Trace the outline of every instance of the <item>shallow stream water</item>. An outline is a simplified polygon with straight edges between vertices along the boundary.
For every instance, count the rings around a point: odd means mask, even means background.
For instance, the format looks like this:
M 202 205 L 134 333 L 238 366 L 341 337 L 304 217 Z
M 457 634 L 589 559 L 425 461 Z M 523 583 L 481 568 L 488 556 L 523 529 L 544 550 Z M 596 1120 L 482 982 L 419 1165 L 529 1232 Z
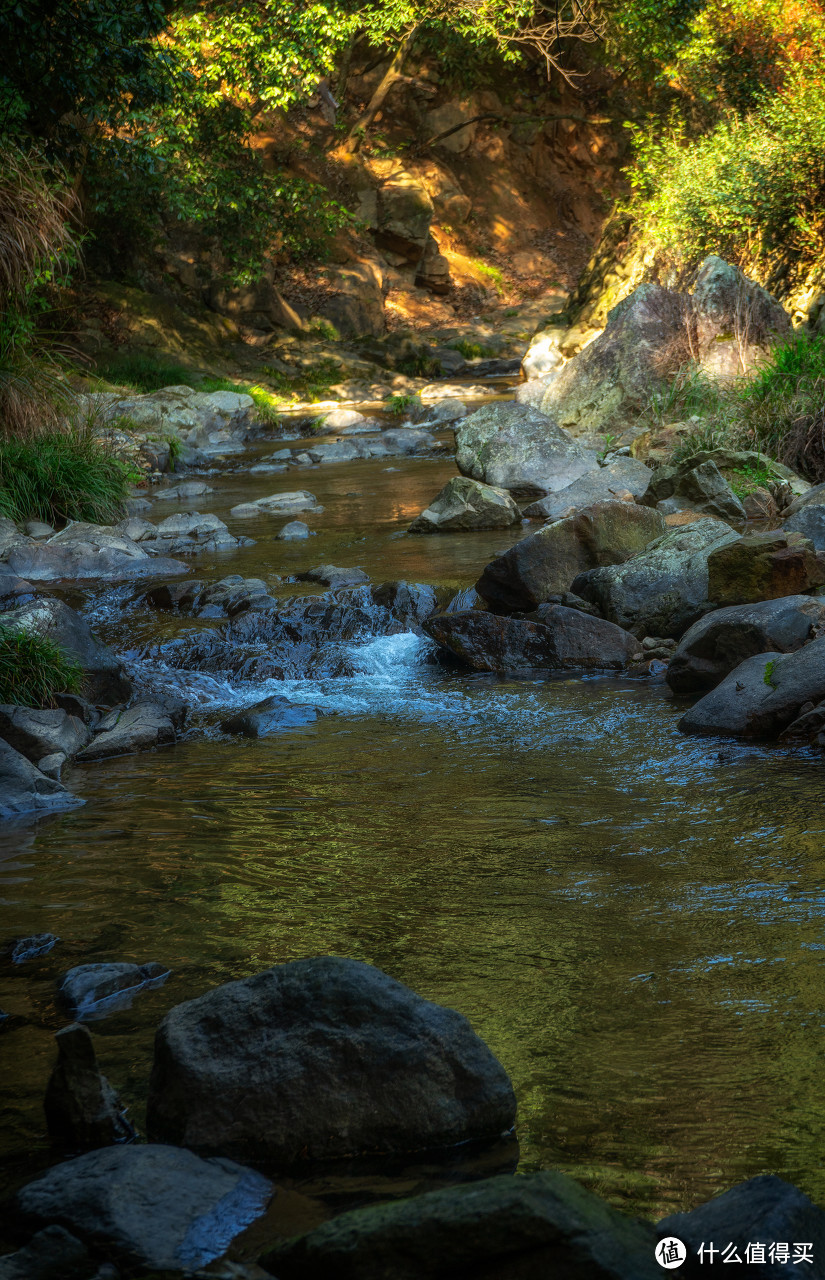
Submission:
M 429 998 L 462 1010 L 505 1065 L 517 1089 L 521 1169 L 562 1168 L 626 1209 L 653 1216 L 692 1205 L 759 1171 L 775 1171 L 825 1201 L 824 1020 L 825 782 L 818 758 L 683 736 L 676 730 L 680 712 L 663 685 L 607 679 L 520 680 L 468 675 L 433 666 L 429 641 L 409 633 L 353 643 L 347 676 L 250 684 L 169 673 L 206 712 L 280 692 L 323 711 L 314 724 L 257 742 L 196 733 L 176 747 L 69 770 L 63 778 L 87 803 L 50 822 L 0 831 L 0 895 L 4 938 L 50 930 L 63 941 L 44 959 L 0 970 L 0 1004 L 11 1016 L 0 1039 L 2 1116 L 0 1180 L 10 1186 L 49 1159 L 41 1101 L 54 1054 L 52 1034 L 66 1019 L 54 1008 L 54 979 L 73 964 L 108 959 L 166 962 L 174 972 L 166 985 L 94 1025 L 100 1062 L 141 1128 L 154 1029 L 165 1009 L 216 984 L 299 956 L 334 953 L 371 961 Z M 222 473 L 210 478 L 215 491 L 196 505 L 225 519 L 232 504 L 266 493 L 307 487 L 326 509 L 303 517 L 318 534 L 299 544 L 272 540 L 285 517 L 227 522 L 258 542 L 236 554 L 193 560 L 195 577 L 288 575 L 320 562 L 363 567 L 374 582 L 403 578 L 457 588 L 471 585 L 489 557 L 526 532 L 406 538 L 402 531 L 455 470 L 450 460 L 401 459 L 335 464 L 274 476 Z M 132 657 L 147 638 L 205 625 L 129 606 L 132 587 L 88 594 L 84 605 L 106 638 Z M 159 502 L 149 517 L 157 520 L 179 508 Z M 254 455 L 282 446 L 269 440 Z

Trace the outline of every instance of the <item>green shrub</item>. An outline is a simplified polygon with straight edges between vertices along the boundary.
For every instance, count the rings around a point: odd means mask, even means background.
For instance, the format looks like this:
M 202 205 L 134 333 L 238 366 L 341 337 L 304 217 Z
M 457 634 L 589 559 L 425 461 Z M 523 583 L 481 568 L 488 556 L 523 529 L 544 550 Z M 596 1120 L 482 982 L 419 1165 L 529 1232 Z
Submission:
M 77 692 L 81 685 L 83 672 L 78 663 L 70 659 L 52 642 L 36 634 L 0 626 L 0 703 L 36 707 L 52 705 L 55 694 L 65 692 Z
M 481 344 L 472 342 L 466 339 L 462 339 L 449 344 L 451 348 L 457 351 L 467 360 L 471 360 L 481 358 L 490 358 L 495 356 L 495 352 L 492 349 Z
M 124 353 L 99 362 L 96 369 L 99 376 L 117 386 L 128 388 L 139 393 L 146 393 L 158 390 L 168 386 L 185 385 L 194 386 L 192 371 L 181 365 L 161 361 L 151 356 L 135 353 Z
M 0 515 L 19 522 L 37 519 L 53 524 L 70 520 L 109 523 L 121 518 L 131 472 L 127 465 L 111 455 L 89 431 L 73 430 L 55 430 L 30 440 L 12 439 L 0 440 Z

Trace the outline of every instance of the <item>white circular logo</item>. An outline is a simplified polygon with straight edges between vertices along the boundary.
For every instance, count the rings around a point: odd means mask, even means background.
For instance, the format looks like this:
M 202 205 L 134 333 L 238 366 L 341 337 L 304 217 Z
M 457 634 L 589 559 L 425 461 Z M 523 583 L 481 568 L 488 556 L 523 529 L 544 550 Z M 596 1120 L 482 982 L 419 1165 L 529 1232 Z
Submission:
M 659 1242 L 655 1250 L 655 1258 L 661 1267 L 669 1270 L 681 1267 L 687 1257 L 687 1248 L 681 1240 L 675 1237 L 667 1237 Z

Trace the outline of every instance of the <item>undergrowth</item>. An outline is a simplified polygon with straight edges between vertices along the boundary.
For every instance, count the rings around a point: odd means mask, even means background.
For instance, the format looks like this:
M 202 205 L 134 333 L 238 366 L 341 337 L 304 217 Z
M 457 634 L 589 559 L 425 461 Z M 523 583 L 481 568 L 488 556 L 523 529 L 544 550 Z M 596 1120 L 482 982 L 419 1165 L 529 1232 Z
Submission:
M 133 352 L 112 356 L 97 363 L 97 372 L 100 377 L 117 386 L 128 388 L 138 393 L 146 393 L 159 390 L 167 386 L 194 385 L 192 371 L 182 365 L 161 361 L 151 356 Z
M 80 689 L 83 674 L 80 666 L 51 641 L 39 635 L 0 625 L 0 703 L 42 708 L 53 704 L 55 694 L 66 692 L 74 693 Z
M 73 520 L 97 523 L 111 523 L 121 518 L 131 472 L 130 468 L 107 451 L 89 430 L 52 430 L 33 439 L 0 439 L 0 515 L 19 522 L 37 519 L 52 524 Z
M 755 451 L 770 459 L 777 460 L 816 484 L 825 480 L 825 335 L 797 334 L 787 342 L 775 347 L 757 372 L 727 384 L 713 383 L 697 366 L 687 366 L 679 371 L 666 392 L 651 399 L 647 416 L 657 425 L 696 417 L 696 428 L 686 436 L 674 456 L 674 462 L 702 449 L 725 448 Z
M 384 407 L 385 411 L 393 415 L 400 416 L 406 412 L 416 407 L 420 407 L 421 403 L 420 398 L 415 394 L 402 393 L 404 394 L 394 394 L 387 397 L 384 402 Z

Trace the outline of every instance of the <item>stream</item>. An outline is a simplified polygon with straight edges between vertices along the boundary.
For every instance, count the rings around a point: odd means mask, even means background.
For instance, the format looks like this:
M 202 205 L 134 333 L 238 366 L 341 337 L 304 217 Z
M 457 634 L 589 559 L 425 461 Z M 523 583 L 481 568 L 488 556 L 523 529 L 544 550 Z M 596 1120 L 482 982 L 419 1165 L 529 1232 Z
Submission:
M 300 956 L 334 953 L 371 962 L 427 997 L 462 1011 L 511 1074 L 519 1104 L 520 1168 L 560 1168 L 621 1207 L 653 1218 L 691 1206 L 761 1171 L 778 1172 L 820 1203 L 825 1199 L 825 1103 L 822 1090 L 825 875 L 825 784 L 820 760 L 802 752 L 685 738 L 676 730 L 680 712 L 664 684 L 617 679 L 515 679 L 473 675 L 436 664 L 431 641 L 409 632 L 352 641 L 343 675 L 248 682 L 154 666 L 154 673 L 185 693 L 196 708 L 195 728 L 176 747 L 65 770 L 63 781 L 87 803 L 40 825 L 0 830 L 2 939 L 51 930 L 62 942 L 42 960 L 0 968 L 0 1005 L 10 1016 L 2 1036 L 0 1181 L 6 1190 L 49 1162 L 42 1101 L 63 1016 L 54 1005 L 54 981 L 72 965 L 99 960 L 162 961 L 173 969 L 167 984 L 93 1025 L 100 1064 L 141 1130 L 155 1027 L 167 1008 L 218 984 Z M 381 459 L 250 476 L 249 466 L 286 442 L 269 438 L 208 479 L 215 491 L 188 507 L 159 501 L 148 517 L 156 521 L 183 508 L 214 513 L 257 543 L 232 553 L 192 557 L 193 577 L 286 577 L 320 563 L 361 567 L 374 583 L 404 579 L 455 591 L 473 584 L 485 562 L 529 530 L 405 537 L 404 529 L 456 470 L 450 457 Z M 85 592 L 84 607 L 102 637 L 139 666 L 142 646 L 216 623 L 138 608 L 132 584 Z M 215 712 L 256 702 L 272 692 L 319 709 L 313 724 L 260 740 L 231 739 L 214 728 Z M 298 487 L 314 493 L 324 512 L 233 521 L 232 505 Z M 317 532 L 306 542 L 275 542 L 276 531 L 295 517 Z M 281 583 L 273 593 L 310 595 L 321 587 Z

